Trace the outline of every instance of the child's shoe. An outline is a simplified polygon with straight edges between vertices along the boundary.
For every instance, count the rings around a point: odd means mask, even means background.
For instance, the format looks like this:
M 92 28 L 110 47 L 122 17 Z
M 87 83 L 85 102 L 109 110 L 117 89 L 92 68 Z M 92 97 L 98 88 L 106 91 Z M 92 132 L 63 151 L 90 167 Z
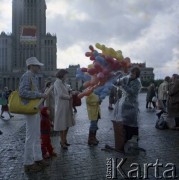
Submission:
M 45 154 L 44 156 L 43 154 L 43 159 L 49 159 L 50 157 L 50 155 L 49 154 Z
M 51 155 L 51 157 L 57 157 L 57 155 L 54 151 Z

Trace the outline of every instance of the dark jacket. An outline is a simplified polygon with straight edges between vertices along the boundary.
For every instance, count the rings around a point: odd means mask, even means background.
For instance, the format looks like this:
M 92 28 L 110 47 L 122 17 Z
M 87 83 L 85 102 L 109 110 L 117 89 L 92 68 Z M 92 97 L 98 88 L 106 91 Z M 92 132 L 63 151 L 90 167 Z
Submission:
M 148 102 L 152 102 L 152 99 L 155 95 L 156 97 L 155 87 L 149 86 L 147 93 L 146 101 Z
M 169 116 L 174 117 L 179 117 L 179 79 L 176 80 L 176 81 L 169 86 L 170 87 L 169 89 L 169 93 L 168 106 L 168 110 Z

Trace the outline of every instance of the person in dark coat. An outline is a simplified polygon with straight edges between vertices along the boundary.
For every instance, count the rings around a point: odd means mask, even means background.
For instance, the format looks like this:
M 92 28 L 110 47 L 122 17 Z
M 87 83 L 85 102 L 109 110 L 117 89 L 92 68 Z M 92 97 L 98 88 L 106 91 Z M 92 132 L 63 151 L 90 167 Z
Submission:
M 8 99 L 12 91 L 7 89 L 9 88 L 7 87 L 5 87 L 4 90 L 3 94 L 2 92 L 2 97 L 5 101 L 5 104 L 2 104 L 1 111 L 1 115 L 0 115 L 2 119 L 4 118 L 3 113 L 6 111 L 9 115 L 10 118 L 15 117 L 11 114 L 10 114 L 8 106 Z
M 173 74 L 172 78 L 172 82 L 169 86 L 169 90 L 168 94 L 169 96 L 167 108 L 168 110 L 168 115 L 171 117 L 175 118 L 175 121 L 176 127 L 179 127 L 179 75 L 175 74 Z
M 151 84 L 150 85 L 148 88 L 146 100 L 146 108 L 149 109 L 147 108 L 151 109 L 152 108 L 151 105 L 152 104 L 154 109 L 155 107 L 156 109 L 156 102 L 152 101 L 152 100 L 156 95 L 155 86 L 153 83 Z

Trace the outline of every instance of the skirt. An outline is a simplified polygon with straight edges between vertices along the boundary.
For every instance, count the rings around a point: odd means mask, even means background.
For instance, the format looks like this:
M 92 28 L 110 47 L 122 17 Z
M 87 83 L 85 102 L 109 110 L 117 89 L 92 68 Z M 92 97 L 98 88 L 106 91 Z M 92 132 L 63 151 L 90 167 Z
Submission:
M 2 111 L 9 111 L 8 105 L 2 105 L 1 110 Z

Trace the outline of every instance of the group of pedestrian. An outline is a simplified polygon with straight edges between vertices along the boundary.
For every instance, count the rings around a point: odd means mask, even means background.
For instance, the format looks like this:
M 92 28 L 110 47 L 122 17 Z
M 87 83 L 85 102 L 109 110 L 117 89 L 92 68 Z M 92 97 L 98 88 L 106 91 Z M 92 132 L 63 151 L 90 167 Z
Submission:
M 68 72 L 63 69 L 59 70 L 56 75 L 56 80 L 54 83 L 50 82 L 46 82 L 44 93 L 40 93 L 38 85 L 39 85 L 37 75 L 44 64 L 40 63 L 36 57 L 31 57 L 26 60 L 26 64 L 28 69 L 22 76 L 20 80 L 19 89 L 19 93 L 23 103 L 27 103 L 31 99 L 36 99 L 43 98 L 44 102 L 40 108 L 40 112 L 34 115 L 24 115 L 26 122 L 26 136 L 24 154 L 24 168 L 25 172 L 36 172 L 40 171 L 49 165 L 44 159 L 55 157 L 57 156 L 52 146 L 50 138 L 50 133 L 52 129 L 56 131 L 60 132 L 60 136 L 59 143 L 62 149 L 67 150 L 70 145 L 67 139 L 69 128 L 75 125 L 75 122 L 73 114 L 73 95 L 77 95 L 77 92 L 71 90 L 66 82 L 68 76 Z M 53 89 L 49 92 L 49 88 Z M 53 85 L 53 88 L 50 87 Z
M 63 69 L 59 70 L 56 75 L 56 81 L 53 83 L 48 81 L 46 84 L 44 93 L 40 93 L 38 85 L 39 85 L 37 75 L 44 64 L 40 63 L 36 57 L 31 57 L 26 60 L 27 70 L 21 77 L 19 87 L 19 93 L 22 98 L 22 101 L 25 105 L 31 99 L 37 99 L 41 98 L 45 99 L 39 113 L 32 115 L 24 115 L 26 122 L 26 135 L 24 153 L 24 170 L 27 172 L 36 172 L 40 171 L 49 165 L 44 159 L 57 156 L 52 146 L 50 138 L 50 133 L 51 129 L 60 133 L 59 143 L 62 149 L 67 150 L 70 145 L 68 138 L 68 134 L 69 128 L 75 125 L 75 122 L 73 114 L 73 108 L 76 113 L 74 108 L 73 97 L 78 98 L 77 96 L 78 92 L 72 90 L 66 82 L 69 73 Z M 119 98 L 123 99 L 120 112 L 117 108 L 120 106 L 115 106 L 114 114 L 116 119 L 122 121 L 123 126 L 125 133 L 125 142 L 129 141 L 134 136 L 138 137 L 139 133 L 138 124 L 138 115 L 139 111 L 138 106 L 138 96 L 141 88 L 140 75 L 140 69 L 136 67 L 131 69 L 130 73 L 124 82 L 123 80 L 119 80 L 115 90 L 115 95 L 112 91 L 114 97 L 114 101 L 110 102 L 109 109 L 113 109 L 111 105 L 115 102 L 120 103 Z M 173 75 L 171 84 L 169 85 L 170 80 L 167 76 L 164 82 L 159 86 L 158 99 L 165 105 L 161 112 L 165 112 L 167 106 L 167 111 L 175 117 L 176 123 L 179 119 L 178 111 L 179 107 L 179 75 Z M 88 145 L 93 146 L 97 145 L 99 141 L 96 136 L 98 128 L 98 121 L 101 117 L 101 112 L 100 108 L 101 100 L 96 94 L 92 93 L 86 97 L 86 102 L 88 117 L 90 121 L 88 141 Z M 154 104 L 152 100 L 156 93 L 154 84 L 151 84 L 148 90 L 146 108 L 150 108 L 152 103 L 155 109 L 157 104 Z M 47 95 L 48 89 L 53 85 L 52 91 L 50 91 Z M 78 100 L 77 104 L 81 105 L 81 101 Z
M 42 93 L 39 91 L 37 75 L 40 69 L 43 64 L 39 62 L 37 58 L 33 57 L 27 59 L 26 62 L 28 70 L 23 75 L 20 80 L 19 93 L 26 104 L 28 100 L 32 99 L 41 98 L 46 99 L 40 112 L 34 115 L 24 115 L 26 120 L 26 138 L 25 142 L 24 163 L 24 168 L 26 172 L 36 172 L 40 171 L 49 164 L 44 160 L 45 158 L 57 156 L 51 144 L 50 135 L 50 128 L 53 127 L 53 130 L 60 132 L 60 136 L 59 143 L 62 149 L 67 150 L 70 145 L 68 138 L 68 134 L 69 128 L 75 125 L 75 122 L 73 114 L 73 96 L 77 94 L 77 93 L 71 90 L 66 82 L 68 76 L 68 72 L 63 69 L 59 70 L 56 75 L 56 80 L 53 85 L 53 90 L 49 94 L 45 94 L 52 84 L 51 82 L 47 82 L 45 91 Z M 126 133 L 126 141 L 130 139 L 134 135 L 138 136 L 138 126 L 137 121 L 138 107 L 138 103 L 137 99 L 141 84 L 139 80 L 140 72 L 139 68 L 133 68 L 131 71 L 128 83 L 126 84 L 121 84 L 123 90 L 127 92 L 127 96 L 122 106 L 122 116 L 125 129 Z M 101 117 L 100 110 L 100 105 L 101 101 L 99 97 L 92 92 L 86 99 L 87 111 L 90 122 L 88 141 L 88 145 L 93 146 L 98 144 L 99 142 L 96 136 L 98 128 L 98 121 Z M 130 113 L 127 111 L 130 104 Z M 33 83 L 33 89 L 31 88 Z
M 149 87 L 147 89 L 146 104 L 146 109 L 152 109 L 152 105 L 155 110 L 156 108 L 156 98 L 157 94 L 156 93 L 156 88 L 154 84 L 155 83 L 151 83 Z
M 166 76 L 163 81 L 159 86 L 157 89 L 154 84 L 155 83 L 150 84 L 149 88 L 148 86 L 146 101 L 146 108 L 152 109 L 151 105 L 153 105 L 153 108 L 158 111 L 156 114 L 159 120 L 163 114 L 164 116 L 165 114 L 166 122 L 168 123 L 168 127 L 172 129 L 179 129 L 179 75 L 177 74 L 173 74 L 172 77 Z

